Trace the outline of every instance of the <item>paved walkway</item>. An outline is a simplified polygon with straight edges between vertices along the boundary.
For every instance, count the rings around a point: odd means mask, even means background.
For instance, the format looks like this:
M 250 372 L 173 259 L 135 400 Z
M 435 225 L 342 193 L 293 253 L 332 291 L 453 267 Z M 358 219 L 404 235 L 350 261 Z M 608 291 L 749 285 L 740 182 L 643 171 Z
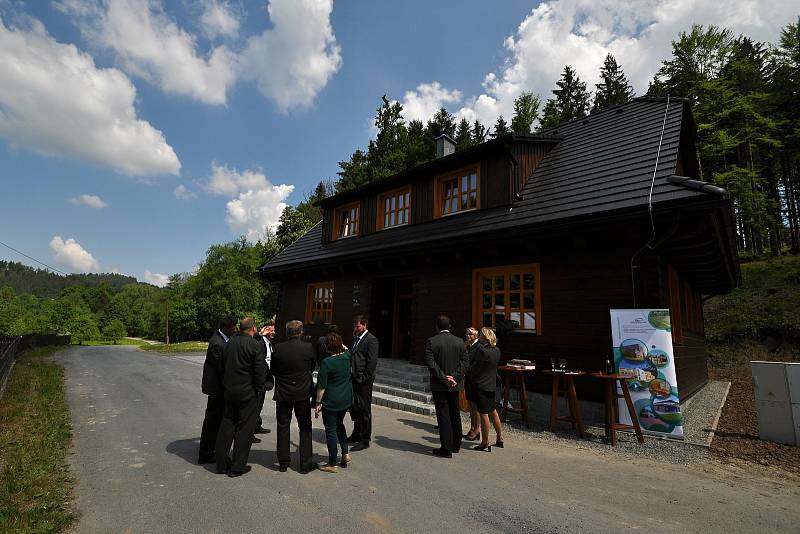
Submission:
M 278 472 L 275 457 L 274 404 L 267 401 L 263 416 L 273 432 L 253 448 L 250 458 L 253 471 L 233 480 L 195 463 L 205 398 L 199 391 L 201 368 L 192 357 L 147 353 L 128 346 L 70 347 L 59 358 L 66 368 L 67 392 L 74 426 L 74 451 L 70 463 L 77 479 L 76 494 L 80 517 L 76 532 L 328 532 L 615 532 L 635 529 L 648 532 L 798 532 L 800 489 L 796 482 L 767 480 L 740 470 L 730 471 L 715 464 L 680 466 L 603 454 L 574 445 L 555 444 L 508 435 L 506 448 L 487 453 L 465 450 L 450 460 L 435 459 L 429 452 L 438 443 L 431 418 L 374 407 L 374 444 L 370 449 L 353 454 L 353 465 L 337 474 Z M 322 460 L 325 450 L 321 419 L 314 426 L 315 451 Z

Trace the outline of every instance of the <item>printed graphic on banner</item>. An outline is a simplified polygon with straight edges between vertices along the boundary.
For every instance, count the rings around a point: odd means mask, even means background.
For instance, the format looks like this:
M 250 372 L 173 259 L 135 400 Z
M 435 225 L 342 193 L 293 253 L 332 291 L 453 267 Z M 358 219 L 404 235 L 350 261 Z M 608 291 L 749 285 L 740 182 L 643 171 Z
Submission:
M 611 310 L 612 335 L 615 365 L 619 374 L 626 376 L 636 414 L 643 432 L 674 438 L 683 439 L 683 418 L 680 405 L 674 360 L 669 309 L 630 309 L 626 310 Z M 631 424 L 624 399 L 619 399 L 619 418 L 621 423 Z

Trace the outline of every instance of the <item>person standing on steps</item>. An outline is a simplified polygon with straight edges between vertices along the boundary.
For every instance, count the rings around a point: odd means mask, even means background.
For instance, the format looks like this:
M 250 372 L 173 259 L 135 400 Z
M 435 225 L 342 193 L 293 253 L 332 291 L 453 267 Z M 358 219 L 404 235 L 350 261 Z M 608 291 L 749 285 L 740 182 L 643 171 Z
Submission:
M 201 388 L 203 393 L 208 396 L 207 405 L 202 426 L 198 459 L 198 464 L 215 463 L 215 447 L 218 431 L 224 415 L 225 409 L 224 391 L 221 368 L 223 355 L 223 348 L 236 329 L 236 320 L 232 317 L 225 317 L 220 321 L 218 330 L 210 338 L 203 368 Z
M 463 379 L 468 367 L 468 355 L 462 339 L 450 333 L 450 320 L 446 315 L 440 315 L 436 321 L 438 333 L 427 340 L 425 351 L 426 363 L 430 372 L 430 385 L 434 401 L 441 446 L 433 451 L 435 455 L 444 458 L 451 458 L 453 453 L 459 453 L 462 439 L 462 429 L 459 402 L 459 392 L 463 387 Z
M 368 320 L 362 315 L 356 315 L 353 321 L 353 346 L 350 350 L 352 370 L 354 400 L 350 412 L 353 423 L 353 431 L 347 442 L 354 444 L 350 451 L 358 451 L 368 448 L 371 440 L 372 426 L 371 408 L 372 402 L 372 393 L 379 353 L 379 343 L 377 338 L 368 331 Z

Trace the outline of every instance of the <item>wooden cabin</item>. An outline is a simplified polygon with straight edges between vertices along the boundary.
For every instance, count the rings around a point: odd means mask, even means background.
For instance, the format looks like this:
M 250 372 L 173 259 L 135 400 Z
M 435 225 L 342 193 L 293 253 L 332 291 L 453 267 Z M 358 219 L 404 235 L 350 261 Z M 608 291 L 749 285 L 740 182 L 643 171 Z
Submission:
M 548 368 L 551 357 L 567 357 L 569 368 L 600 370 L 611 353 L 610 308 L 670 308 L 679 388 L 685 398 L 707 382 L 702 302 L 708 296 L 729 292 L 740 281 L 731 208 L 724 190 L 698 180 L 694 123 L 687 101 L 643 98 L 531 136 L 507 135 L 455 153 L 448 138 L 437 139 L 437 159 L 320 202 L 324 220 L 259 269 L 266 279 L 279 283 L 278 325 L 290 319 L 303 319 L 308 333 L 319 336 L 331 322 L 338 325 L 349 343 L 353 315 L 363 314 L 381 344 L 381 356 L 424 364 L 424 341 L 435 332 L 435 317 L 443 312 L 451 317 L 454 332 L 461 335 L 468 326 L 496 328 L 504 357 L 524 357 Z

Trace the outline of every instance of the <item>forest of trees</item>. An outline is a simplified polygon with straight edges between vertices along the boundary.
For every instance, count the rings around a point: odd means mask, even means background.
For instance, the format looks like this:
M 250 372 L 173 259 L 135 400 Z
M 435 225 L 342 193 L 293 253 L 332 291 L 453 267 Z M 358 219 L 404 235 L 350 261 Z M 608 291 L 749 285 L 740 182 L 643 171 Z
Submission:
M 166 289 L 136 282 L 133 278 L 110 274 L 60 276 L 12 263 L 0 262 L 0 335 L 70 332 L 76 340 L 127 335 L 164 340 L 168 321 L 171 340 L 203 339 L 209 336 L 221 315 L 252 315 L 263 321 L 275 312 L 276 291 L 255 274 L 257 268 L 320 222 L 322 214 L 315 202 L 335 193 L 350 190 L 433 159 L 435 138 L 444 132 L 453 138 L 458 151 L 512 132 L 522 135 L 535 133 L 627 102 L 636 96 L 621 66 L 610 53 L 599 71 L 600 81 L 591 93 L 572 66 L 566 65 L 543 107 L 541 97 L 527 90 L 516 98 L 510 124 L 500 115 L 492 126 L 458 119 L 442 107 L 427 121 L 404 121 L 402 105 L 383 96 L 375 116 L 376 135 L 363 150 L 359 149 L 339 165 L 338 180 L 322 180 L 300 204 L 284 208 L 276 232 L 267 231 L 265 239 L 254 244 L 244 239 L 212 246 L 196 272 L 172 275 Z M 695 26 L 672 42 L 672 55 L 656 67 L 647 95 L 686 98 L 690 103 L 697 128 L 697 155 L 701 167 L 702 179 L 728 189 L 735 213 L 740 255 L 748 257 L 800 252 L 800 19 L 783 27 L 774 44 L 756 42 L 722 28 Z

